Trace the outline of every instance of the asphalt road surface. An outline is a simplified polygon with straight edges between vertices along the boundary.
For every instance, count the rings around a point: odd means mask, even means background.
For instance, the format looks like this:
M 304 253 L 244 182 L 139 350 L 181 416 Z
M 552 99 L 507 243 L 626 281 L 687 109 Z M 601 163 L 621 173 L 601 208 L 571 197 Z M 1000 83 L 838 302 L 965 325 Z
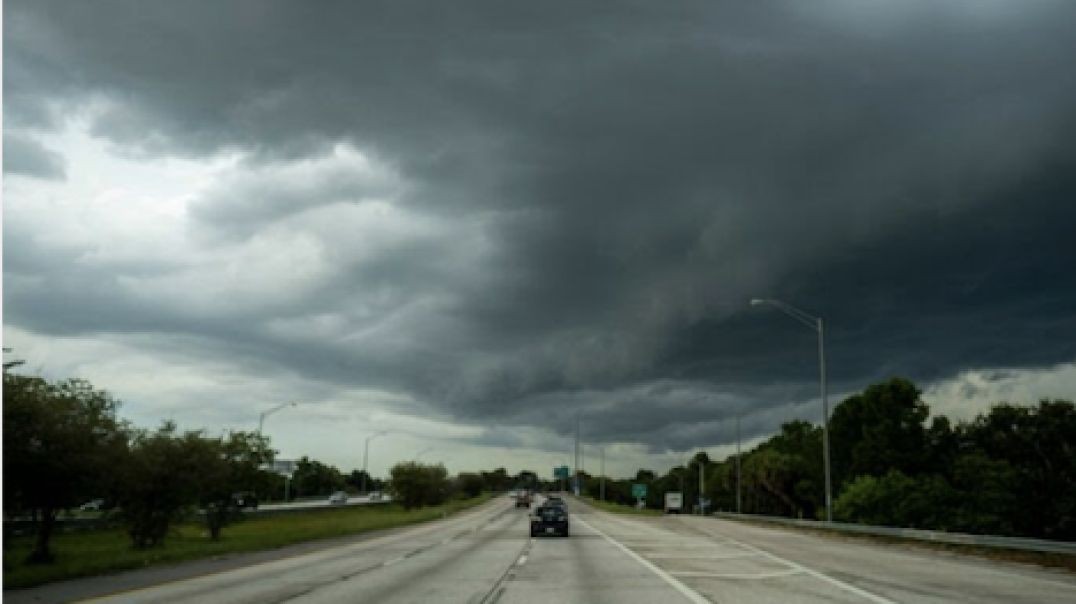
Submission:
M 1076 602 L 1076 574 L 909 547 L 859 542 L 707 518 L 625 516 L 602 512 L 570 500 L 572 537 L 529 538 L 528 514 L 505 497 L 445 520 L 382 534 L 376 537 L 197 576 L 173 577 L 170 582 L 101 596 L 96 602 L 166 602 L 315 603 L 356 602 L 579 603 L 778 602 Z M 68 582 L 67 591 L 5 592 L 5 601 L 45 601 L 97 594 L 77 591 L 78 582 Z

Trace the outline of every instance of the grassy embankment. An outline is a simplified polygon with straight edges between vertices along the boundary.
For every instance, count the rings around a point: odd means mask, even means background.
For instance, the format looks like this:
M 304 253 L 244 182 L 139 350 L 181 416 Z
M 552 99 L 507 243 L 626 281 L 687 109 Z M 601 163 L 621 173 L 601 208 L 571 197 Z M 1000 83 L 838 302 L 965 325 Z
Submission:
M 56 534 L 51 542 L 57 562 L 50 565 L 27 565 L 23 563 L 32 545 L 32 535 L 5 539 L 3 558 L 3 589 L 23 588 L 64 579 L 104 574 L 124 570 L 241 552 L 264 550 L 312 540 L 358 534 L 433 520 L 488 501 L 493 496 L 485 494 L 476 498 L 451 501 L 443 505 L 407 511 L 395 504 L 333 508 L 262 517 L 257 516 L 226 526 L 219 541 L 209 541 L 204 524 L 188 523 L 175 526 L 161 547 L 144 550 L 134 550 L 125 532 L 120 528 L 95 531 Z
M 635 515 L 658 516 L 663 515 L 662 510 L 644 509 L 639 509 L 633 506 L 623 505 L 606 501 L 602 501 L 586 497 L 580 497 L 584 502 L 591 506 L 601 510 L 615 513 Z

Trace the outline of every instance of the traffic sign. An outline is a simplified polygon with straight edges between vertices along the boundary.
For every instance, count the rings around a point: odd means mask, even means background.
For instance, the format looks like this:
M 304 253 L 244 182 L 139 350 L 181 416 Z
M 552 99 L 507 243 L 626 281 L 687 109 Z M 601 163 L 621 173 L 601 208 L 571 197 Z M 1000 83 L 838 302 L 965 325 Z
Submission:
M 557 467 L 554 467 L 554 479 L 568 479 L 570 476 L 570 468 L 567 466 L 561 466 Z
M 647 493 L 647 484 L 636 483 L 632 485 L 632 496 L 638 499 L 642 499 L 646 497 Z

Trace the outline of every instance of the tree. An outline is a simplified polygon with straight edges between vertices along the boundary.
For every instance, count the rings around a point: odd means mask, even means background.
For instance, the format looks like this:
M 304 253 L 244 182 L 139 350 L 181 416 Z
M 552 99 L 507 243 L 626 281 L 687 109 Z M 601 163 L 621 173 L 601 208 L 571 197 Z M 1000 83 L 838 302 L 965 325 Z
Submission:
M 456 481 L 459 489 L 466 497 L 476 497 L 482 493 L 484 484 L 481 476 L 476 473 L 460 473 L 457 477 Z
M 862 393 L 848 398 L 835 408 L 829 423 L 833 474 L 835 490 L 839 493 L 843 485 L 862 475 L 881 476 L 894 469 L 909 475 L 923 471 L 926 460 L 927 434 L 923 424 L 929 413 L 929 407 L 920 400 L 920 392 L 912 382 L 902 378 L 893 378 L 888 381 L 870 386 Z
M 450 491 L 450 487 L 445 467 L 441 464 L 429 466 L 414 462 L 404 462 L 396 465 L 390 470 L 391 477 L 390 488 L 394 500 L 398 501 L 407 509 L 432 505 L 437 505 L 445 501 Z
M 296 494 L 309 495 L 328 495 L 336 491 L 343 490 L 347 483 L 339 470 L 335 468 L 304 456 L 297 462 L 295 471 L 292 477 L 292 485 Z
M 352 487 L 355 492 L 360 492 L 364 484 L 369 491 L 379 491 L 383 489 L 385 481 L 375 478 L 362 470 L 356 469 L 346 476 L 345 481 L 348 486 Z
M 41 378 L 3 373 L 4 505 L 7 512 L 28 511 L 38 519 L 35 545 L 27 561 L 33 563 L 53 562 L 50 542 L 58 512 L 88 499 L 102 495 L 112 483 L 113 472 L 127 446 L 127 427 L 114 415 L 119 403 L 104 391 L 97 390 L 84 380 L 70 380 L 52 384 Z
M 1008 404 L 997 405 L 986 414 L 979 415 L 973 422 L 959 426 L 957 431 L 963 448 L 981 451 L 988 459 L 1007 462 L 1013 471 L 1012 492 L 1023 493 L 1020 512 L 1013 511 L 1012 521 L 1014 533 L 1037 537 L 1068 540 L 1076 539 L 1076 408 L 1071 401 L 1042 400 L 1037 407 L 1020 407 Z
M 199 503 L 203 508 L 211 539 L 218 540 L 223 527 L 238 514 L 234 493 L 242 491 L 254 491 L 265 482 L 267 472 L 261 468 L 273 460 L 274 452 L 270 447 L 268 437 L 252 432 L 231 432 L 228 437 L 207 442 L 196 451 L 200 456 L 196 463 L 202 468 L 198 478 Z
M 157 431 L 138 431 L 132 441 L 127 458 L 120 468 L 119 494 L 118 501 L 127 530 L 135 548 L 141 549 L 161 544 L 171 524 L 181 518 L 188 509 L 198 502 L 201 488 L 205 480 L 216 480 L 221 467 L 213 462 L 220 449 L 196 431 L 177 434 L 175 423 L 165 422 Z
M 918 528 L 932 528 L 946 530 L 954 524 L 954 511 L 960 502 L 960 494 L 941 477 L 936 475 L 910 477 L 897 470 L 893 470 L 880 477 L 865 475 L 851 482 L 834 504 L 835 517 L 844 521 L 876 525 Z

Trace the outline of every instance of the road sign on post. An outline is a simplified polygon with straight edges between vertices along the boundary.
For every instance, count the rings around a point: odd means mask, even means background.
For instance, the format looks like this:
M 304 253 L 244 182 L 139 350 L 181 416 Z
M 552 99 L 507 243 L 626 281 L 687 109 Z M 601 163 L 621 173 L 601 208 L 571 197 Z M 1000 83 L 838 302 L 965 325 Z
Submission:
M 645 500 L 647 493 L 647 484 L 635 483 L 632 486 L 632 496 L 637 499 L 637 508 L 642 509 L 645 507 Z
M 570 476 L 570 470 L 569 466 L 559 466 L 554 468 L 554 479 L 568 479 Z

